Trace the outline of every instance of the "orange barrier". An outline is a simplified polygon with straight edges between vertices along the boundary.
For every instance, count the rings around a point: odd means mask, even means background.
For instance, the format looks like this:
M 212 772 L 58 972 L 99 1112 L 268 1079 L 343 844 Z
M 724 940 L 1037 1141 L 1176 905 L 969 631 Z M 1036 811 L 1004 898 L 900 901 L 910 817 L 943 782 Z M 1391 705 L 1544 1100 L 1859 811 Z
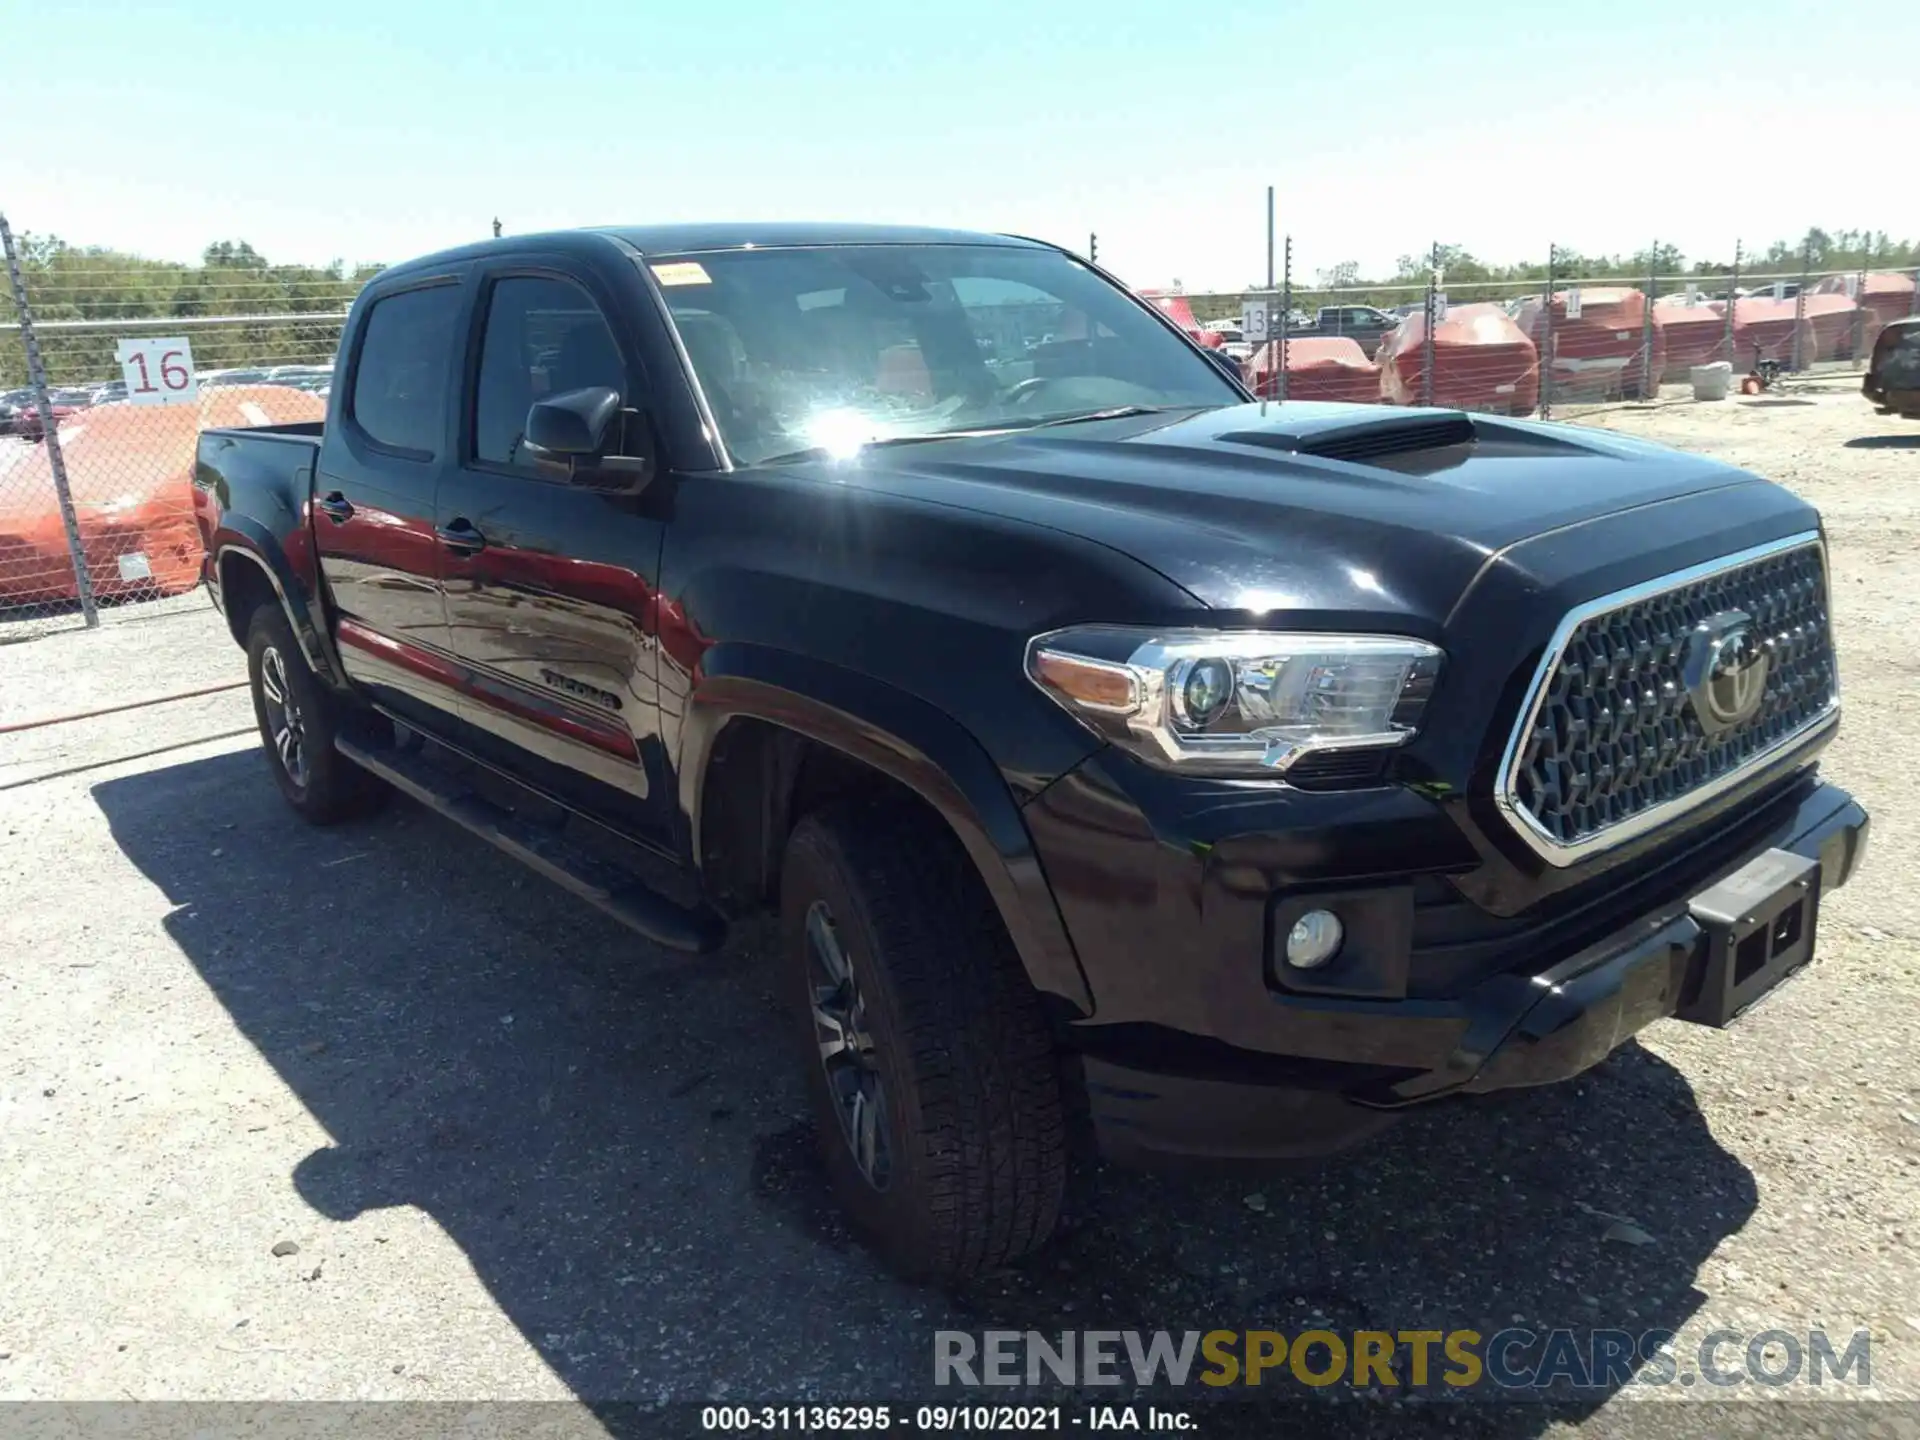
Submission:
M 1568 318 L 1569 290 L 1556 291 L 1552 299 L 1551 328 L 1553 347 L 1550 359 L 1554 399 L 1577 403 L 1644 397 L 1667 367 L 1666 338 L 1655 306 L 1655 323 L 1647 336 L 1648 305 L 1644 293 L 1635 287 L 1581 287 L 1579 318 Z M 1549 312 L 1544 296 L 1527 297 L 1515 317 L 1516 323 L 1543 356 L 1549 333 Z M 1649 358 L 1642 353 L 1650 337 L 1652 354 Z
M 1161 311 L 1200 345 L 1209 349 L 1220 349 L 1225 343 L 1220 334 L 1204 329 L 1193 315 L 1189 300 L 1185 295 L 1146 290 L 1137 293 Z
M 1453 307 L 1435 329 L 1432 405 L 1519 415 L 1531 414 L 1538 404 L 1539 368 L 1537 348 L 1499 305 L 1481 303 Z M 1381 367 L 1381 396 L 1391 404 L 1416 405 L 1421 404 L 1426 327 L 1426 315 L 1416 311 L 1385 339 L 1376 357 Z
M 1285 364 L 1287 399 L 1377 404 L 1381 397 L 1380 366 L 1368 359 L 1359 343 L 1350 337 L 1304 337 L 1287 341 Z M 1277 394 L 1272 373 L 1277 345 L 1263 346 L 1245 366 L 1249 385 L 1261 399 L 1272 399 Z
M 1728 349 L 1724 303 L 1717 301 L 1699 300 L 1693 305 L 1686 304 L 1684 295 L 1662 296 L 1654 305 L 1655 322 L 1663 335 L 1665 359 L 1659 378 L 1667 382 L 1688 382 L 1693 367 L 1732 359 Z
M 1842 293 L 1808 293 L 1799 299 L 1774 299 L 1770 296 L 1751 296 L 1738 299 L 1735 307 L 1734 354 L 1731 358 L 1736 370 L 1751 366 L 1757 358 L 1787 365 L 1794 360 L 1794 334 L 1800 333 L 1799 359 L 1802 365 L 1852 356 L 1856 323 L 1862 328 L 1862 356 L 1869 352 L 1882 324 L 1870 310 L 1862 315 L 1860 307 Z
M 202 391 L 197 405 L 145 406 L 117 403 L 80 410 L 59 425 L 59 438 L 93 592 L 98 599 L 143 598 L 179 593 L 198 584 L 203 550 L 194 517 L 192 476 L 198 432 L 203 428 L 322 420 L 326 400 L 309 392 L 278 386 L 239 386 Z M 12 455 L 0 480 L 0 606 L 74 600 L 79 595 L 45 445 L 40 442 Z
M 1875 333 L 1886 325 L 1914 316 L 1916 283 L 1912 275 L 1888 272 L 1868 272 L 1859 283 L 1857 304 L 1863 309 L 1871 313 L 1876 321 Z M 1812 289 L 1814 294 L 1845 294 L 1847 276 L 1827 276 Z M 1862 357 L 1871 353 L 1870 346 L 1861 348 Z

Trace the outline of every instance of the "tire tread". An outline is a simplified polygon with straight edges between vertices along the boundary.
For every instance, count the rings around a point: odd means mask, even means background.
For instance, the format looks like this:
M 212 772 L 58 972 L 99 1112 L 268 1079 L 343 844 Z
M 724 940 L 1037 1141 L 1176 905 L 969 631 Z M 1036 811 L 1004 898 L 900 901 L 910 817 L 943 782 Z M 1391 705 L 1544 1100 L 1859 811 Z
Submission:
M 1068 1136 L 1057 1050 L 1039 1001 L 972 861 L 942 822 L 907 803 L 883 800 L 836 804 L 801 821 L 791 843 L 811 847 L 851 882 L 907 1028 L 901 1059 L 914 1078 L 912 1143 L 924 1215 L 918 1218 L 918 1254 L 893 1256 L 900 1268 L 952 1282 L 1008 1264 L 1041 1248 L 1059 1224 L 1068 1171 Z

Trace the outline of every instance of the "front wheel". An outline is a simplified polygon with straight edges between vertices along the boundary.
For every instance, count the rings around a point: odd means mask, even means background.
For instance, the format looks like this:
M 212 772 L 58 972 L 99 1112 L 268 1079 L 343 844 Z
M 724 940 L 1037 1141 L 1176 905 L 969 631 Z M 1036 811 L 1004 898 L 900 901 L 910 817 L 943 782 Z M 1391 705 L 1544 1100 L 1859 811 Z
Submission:
M 386 788 L 371 775 L 344 758 L 334 747 L 334 740 L 353 713 L 321 685 L 308 666 L 284 614 L 275 606 L 265 605 L 256 610 L 249 624 L 247 649 L 249 676 L 256 719 L 274 778 L 287 802 L 307 821 L 322 826 L 372 810 L 386 797 Z
M 1059 1222 L 1068 1169 L 1068 1141 L 1057 1056 L 1040 1006 L 972 862 L 942 823 L 903 803 L 836 804 L 801 821 L 789 840 L 781 881 L 782 965 L 803 1045 L 808 1087 L 830 1183 L 853 1222 L 895 1270 L 913 1280 L 960 1282 L 1040 1249 Z

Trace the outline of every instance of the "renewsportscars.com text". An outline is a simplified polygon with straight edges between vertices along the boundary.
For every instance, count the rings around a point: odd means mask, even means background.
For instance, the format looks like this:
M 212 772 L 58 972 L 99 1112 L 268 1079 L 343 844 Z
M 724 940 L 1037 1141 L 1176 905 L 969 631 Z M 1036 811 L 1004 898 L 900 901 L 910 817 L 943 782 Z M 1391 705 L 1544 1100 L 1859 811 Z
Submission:
M 938 1331 L 934 1338 L 934 1380 L 940 1386 L 1262 1386 L 1379 1386 L 1459 1392 L 1483 1389 L 1611 1392 L 1627 1385 L 1730 1388 L 1746 1386 L 1835 1385 L 1871 1387 L 1871 1335 L 1860 1329 L 1838 1341 L 1822 1330 L 1712 1331 L 1682 1353 L 1671 1330 L 1537 1330 L 1515 1327 L 1485 1335 L 1471 1329 L 1336 1332 L 1317 1328 L 1292 1334 L 1269 1330 L 1155 1331 Z

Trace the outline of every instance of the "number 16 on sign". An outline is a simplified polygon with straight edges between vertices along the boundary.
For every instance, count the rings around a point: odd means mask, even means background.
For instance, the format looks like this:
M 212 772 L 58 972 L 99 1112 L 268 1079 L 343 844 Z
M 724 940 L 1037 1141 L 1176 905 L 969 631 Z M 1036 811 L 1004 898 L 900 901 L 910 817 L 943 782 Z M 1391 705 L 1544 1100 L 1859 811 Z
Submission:
M 139 405 L 192 403 L 197 400 L 197 385 L 189 343 L 185 338 L 148 339 L 125 339 L 117 343 L 116 356 L 122 368 L 129 403 Z

